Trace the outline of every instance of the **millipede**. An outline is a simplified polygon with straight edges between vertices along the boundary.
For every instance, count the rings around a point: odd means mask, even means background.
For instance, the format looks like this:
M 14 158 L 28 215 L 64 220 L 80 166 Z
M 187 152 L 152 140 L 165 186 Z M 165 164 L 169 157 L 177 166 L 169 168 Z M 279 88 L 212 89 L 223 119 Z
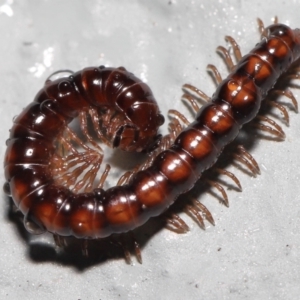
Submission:
M 279 24 L 276 17 L 273 24 L 265 28 L 262 21 L 258 20 L 262 40 L 246 55 L 242 56 L 239 46 L 231 36 L 225 38 L 231 45 L 237 61 L 235 65 L 228 50 L 219 45 L 218 49 L 224 56 L 230 73 L 224 81 L 214 65 L 208 66 L 218 84 L 216 92 L 210 97 L 189 83 L 183 86 L 185 100 L 189 102 L 196 113 L 195 120 L 190 123 L 179 111 L 169 110 L 174 119 L 170 124 L 170 134 L 162 138 L 157 129 L 165 122 L 151 91 L 147 85 L 123 68 L 88 68 L 65 77 L 54 80 L 48 79 L 44 87 L 16 119 L 10 131 L 4 163 L 6 181 L 4 190 L 24 216 L 24 224 L 29 233 L 38 234 L 48 231 L 53 234 L 56 240 L 71 236 L 83 240 L 84 245 L 91 239 L 102 239 L 112 235 L 130 232 L 147 222 L 150 218 L 161 215 L 171 206 L 180 195 L 192 189 L 204 172 L 214 166 L 224 148 L 236 138 L 243 125 L 257 117 L 262 101 L 271 93 L 288 97 L 297 109 L 297 102 L 290 89 L 282 90 L 276 89 L 275 84 L 282 75 L 298 79 L 298 68 L 290 68 L 300 56 L 300 29 L 293 30 L 284 24 Z M 98 137 L 107 145 L 127 151 L 150 152 L 149 157 L 145 163 L 124 174 L 116 186 L 103 190 L 103 184 L 110 169 L 107 165 L 97 185 L 95 179 L 103 159 L 103 150 L 88 132 L 88 119 L 90 119 Z M 187 209 L 203 226 L 203 215 L 209 222 L 214 223 L 211 213 L 201 202 L 195 201 Z M 259 167 L 255 160 L 243 147 L 239 145 L 235 157 L 242 162 L 255 174 L 259 174 Z M 258 116 L 261 122 L 258 127 L 280 138 L 285 137 L 281 127 L 268 117 Z M 80 127 L 91 147 L 82 142 L 68 126 L 75 117 L 79 119 Z M 168 227 L 175 227 L 175 231 L 184 232 L 188 227 L 181 218 L 174 214 L 167 221 Z M 239 186 L 239 181 L 231 172 L 219 169 L 220 173 L 227 175 Z M 272 101 L 272 105 L 281 110 L 288 122 L 288 113 L 282 105 Z M 208 181 L 223 193 L 224 203 L 229 204 L 226 195 L 218 183 Z M 196 97 L 208 101 L 201 108 L 197 105 Z M 77 151 L 74 143 L 83 148 L 82 152 Z M 140 250 L 137 244 L 136 251 L 140 262 Z

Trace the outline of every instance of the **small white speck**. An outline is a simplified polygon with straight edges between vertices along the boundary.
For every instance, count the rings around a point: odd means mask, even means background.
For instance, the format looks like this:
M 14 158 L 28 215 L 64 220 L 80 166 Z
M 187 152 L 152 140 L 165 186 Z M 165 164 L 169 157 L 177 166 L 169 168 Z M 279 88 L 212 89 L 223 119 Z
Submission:
M 44 72 L 45 72 L 46 68 L 43 64 L 39 63 L 35 63 L 35 65 L 29 68 L 29 72 L 33 73 L 34 76 L 39 78 L 40 77 L 41 77 Z
M 43 52 L 43 62 L 46 67 L 50 67 L 51 66 L 53 61 L 54 51 L 53 47 L 50 47 L 46 49 Z

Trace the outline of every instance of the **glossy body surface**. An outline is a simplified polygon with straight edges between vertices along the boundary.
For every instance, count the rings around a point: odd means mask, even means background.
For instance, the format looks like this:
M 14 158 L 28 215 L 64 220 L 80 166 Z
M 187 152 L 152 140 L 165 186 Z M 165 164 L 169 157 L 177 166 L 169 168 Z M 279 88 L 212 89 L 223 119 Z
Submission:
M 70 93 L 70 83 L 66 82 L 55 86 L 60 88 L 59 94 L 67 101 L 53 100 L 39 101 L 45 99 L 43 90 L 16 120 L 12 129 L 5 160 L 6 177 L 13 199 L 25 216 L 25 220 L 34 224 L 39 228 L 63 236 L 71 235 L 80 238 L 98 238 L 131 230 L 143 224 L 151 217 L 159 215 L 171 205 L 179 195 L 191 189 L 204 171 L 214 164 L 225 146 L 236 137 L 241 127 L 257 115 L 261 102 L 281 74 L 299 57 L 300 43 L 299 30 L 292 30 L 283 24 L 275 24 L 266 28 L 267 36 L 247 55 L 242 58 L 228 77 L 219 86 L 210 103 L 202 107 L 195 119 L 177 138 L 172 146 L 157 156 L 149 168 L 135 174 L 128 184 L 103 191 L 97 189 L 90 193 L 74 194 L 67 189 L 54 184 L 50 174 L 47 170 L 47 163 L 53 151 L 53 141 L 60 132 L 61 125 L 69 122 L 76 117 L 79 107 L 86 105 L 80 98 L 75 101 L 68 100 Z M 19 148 L 24 148 L 24 153 L 17 152 Z M 79 76 L 77 72 L 74 76 L 75 82 Z M 45 126 L 46 122 L 55 126 Z M 80 81 L 85 82 L 84 77 Z

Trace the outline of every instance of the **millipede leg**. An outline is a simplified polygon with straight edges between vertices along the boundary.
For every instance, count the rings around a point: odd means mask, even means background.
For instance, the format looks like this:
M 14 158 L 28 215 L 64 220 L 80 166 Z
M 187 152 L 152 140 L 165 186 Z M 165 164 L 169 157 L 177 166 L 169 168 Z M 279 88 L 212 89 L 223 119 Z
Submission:
M 272 94 L 281 95 L 286 97 L 290 99 L 292 102 L 294 106 L 294 108 L 297 114 L 298 112 L 298 103 L 293 93 L 288 89 L 284 90 L 271 90 L 270 94 Z
M 212 215 L 205 205 L 193 198 L 192 205 L 188 205 L 186 208 L 186 213 L 196 220 L 202 229 L 205 230 L 206 228 L 204 222 L 204 218 L 214 226 L 215 224 L 215 222 Z
M 180 134 L 184 127 L 184 126 L 181 125 L 178 119 L 174 118 L 172 121 L 173 122 L 170 122 L 169 126 L 171 130 L 172 133 L 172 131 L 174 132 L 173 137 L 171 134 L 170 138 L 172 143 L 175 141 L 176 137 Z M 183 124 L 186 125 L 187 123 Z M 189 121 L 187 121 L 188 122 L 189 124 Z
M 128 171 L 124 173 L 119 179 L 116 185 L 116 186 L 120 186 L 127 182 L 130 177 L 131 177 L 134 172 L 132 171 Z
M 183 101 L 185 100 L 189 102 L 193 109 L 196 113 L 200 110 L 200 108 L 193 96 L 190 95 L 185 93 L 185 94 L 182 95 L 182 99 Z
M 135 255 L 137 259 L 137 260 L 141 265 L 142 263 L 142 259 L 141 250 L 140 246 L 135 237 L 133 232 L 131 230 L 129 233 L 131 237 L 133 243 Z
M 187 127 L 190 123 L 185 117 L 185 116 L 178 111 L 173 109 L 171 109 L 167 112 L 171 115 L 173 115 L 183 122 Z
M 126 263 L 131 265 L 132 263 L 131 255 L 129 250 L 128 247 L 128 241 L 125 239 L 124 234 L 121 234 L 121 239 L 120 244 L 123 250 L 123 252 Z
M 104 143 L 111 148 L 112 148 L 112 144 L 111 143 L 103 134 L 100 128 L 100 121 L 98 113 L 96 109 L 92 108 L 89 109 L 89 115 L 90 113 L 92 123 L 95 131 L 99 139 Z
M 171 216 L 166 216 L 165 219 L 166 224 L 165 227 L 166 228 L 172 231 L 180 234 L 185 233 L 189 231 L 189 227 L 188 226 L 178 215 L 173 213 Z
M 196 220 L 196 221 L 203 230 L 205 230 L 205 226 L 204 221 L 199 209 L 196 207 L 192 205 L 187 205 L 185 208 L 185 212 L 189 215 L 194 219 Z
M 85 144 L 76 134 L 76 133 L 72 131 L 69 127 L 66 127 L 65 130 L 65 134 L 66 134 L 65 138 L 69 141 L 73 141 L 74 142 L 81 147 L 86 150 L 91 150 L 91 148 L 86 145 Z
M 224 189 L 219 183 L 209 179 L 203 178 L 202 180 L 209 184 L 211 186 L 215 188 L 222 194 L 223 202 L 225 205 L 225 206 L 229 207 L 229 203 L 227 194 Z
M 220 73 L 216 67 L 217 66 L 211 65 L 213 64 L 208 64 L 207 66 L 207 70 L 212 73 L 214 79 L 217 85 L 218 85 L 222 82 L 222 78 L 220 74 Z
M 238 179 L 233 173 L 228 171 L 224 169 L 219 168 L 215 168 L 215 169 L 218 173 L 226 176 L 232 179 L 240 190 L 241 192 L 242 188 L 242 187 L 239 180 Z
M 225 36 L 225 40 L 231 44 L 234 51 L 235 56 L 237 61 L 240 61 L 242 57 L 242 56 L 239 45 L 237 43 L 233 37 L 229 36 Z
M 285 134 L 281 127 L 273 120 L 265 116 L 258 115 L 256 118 L 263 122 L 268 123 L 269 125 L 266 125 L 262 123 L 254 123 L 253 125 L 259 129 L 261 130 L 269 133 L 272 134 L 281 139 L 283 139 L 285 138 Z M 271 126 L 269 126 L 270 124 Z
M 103 173 L 100 178 L 97 188 L 101 189 L 101 187 L 102 189 L 105 182 L 111 167 L 109 164 L 107 164 Z
M 234 67 L 234 64 L 230 54 L 228 50 L 222 46 L 218 46 L 217 48 L 217 52 L 221 53 L 224 56 L 225 62 L 230 72 L 231 71 L 232 71 Z
M 140 246 L 136 240 L 134 240 L 134 246 L 136 257 L 139 263 L 142 264 L 142 258 Z
M 259 32 L 261 35 L 261 39 L 266 38 L 268 37 L 267 33 L 265 29 L 265 27 L 263 22 L 259 17 L 257 20 L 258 24 L 258 28 Z
M 102 152 L 103 152 L 102 148 L 96 143 L 90 135 L 88 131 L 87 118 L 87 112 L 85 111 L 83 111 L 79 113 L 79 121 L 81 129 L 83 133 L 89 142 L 97 149 Z
M 55 180 L 61 185 L 63 185 L 69 188 L 73 185 L 73 191 L 76 193 L 83 189 L 84 192 L 88 192 L 92 189 L 94 181 L 102 163 L 103 155 L 91 149 L 89 151 L 81 152 L 75 152 L 70 154 L 65 157 L 61 157 L 58 155 L 54 155 L 51 160 L 50 164 L 50 168 Z M 85 172 L 81 180 L 78 178 Z
M 241 145 L 240 145 L 237 147 L 238 153 L 234 153 L 233 156 L 234 158 L 243 164 L 250 170 L 254 177 L 255 177 L 260 174 L 260 169 L 257 162 L 256 161 L 252 155 Z
M 193 199 L 193 205 L 198 207 L 198 208 L 202 213 L 206 220 L 210 222 L 214 227 L 215 223 L 215 222 L 212 215 L 205 205 L 203 204 L 199 201 L 195 199 Z
M 83 178 L 78 182 L 76 184 L 73 189 L 74 192 L 76 193 L 82 189 L 84 187 L 83 192 L 89 192 L 92 190 L 94 181 L 99 170 L 102 162 L 102 157 L 99 159 L 96 158 L 93 162 L 92 160 L 90 163 L 92 166 L 86 173 Z
M 189 84 L 185 84 L 182 86 L 182 90 L 186 93 L 190 94 L 191 95 L 195 94 L 202 100 L 206 102 L 210 102 L 211 100 L 211 98 L 206 94 L 205 93 L 194 86 Z
M 281 111 L 283 115 L 283 117 L 287 125 L 289 125 L 289 115 L 287 109 L 282 105 L 273 101 L 268 100 L 266 103 L 270 104 L 269 105 L 274 107 Z
M 53 238 L 56 246 L 60 248 L 63 248 L 67 246 L 66 239 L 63 237 L 56 234 L 53 234 Z

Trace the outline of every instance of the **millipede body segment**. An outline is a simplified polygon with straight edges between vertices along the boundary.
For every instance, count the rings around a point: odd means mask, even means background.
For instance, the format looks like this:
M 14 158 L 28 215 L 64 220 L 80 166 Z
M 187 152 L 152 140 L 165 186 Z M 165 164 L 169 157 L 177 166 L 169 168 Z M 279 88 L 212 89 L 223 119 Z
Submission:
M 25 223 L 32 225 L 36 232 L 45 230 L 61 236 L 74 236 L 78 238 L 101 238 L 116 233 L 127 232 L 143 224 L 150 218 L 161 214 L 176 200 L 179 195 L 188 191 L 193 187 L 203 172 L 216 162 L 224 147 L 236 138 L 242 126 L 257 116 L 261 103 L 278 79 L 300 55 L 300 29 L 293 30 L 282 24 L 274 24 L 264 29 L 264 36 L 250 53 L 242 57 L 227 78 L 220 83 L 210 102 L 203 106 L 197 114 L 195 120 L 182 131 L 171 146 L 156 156 L 151 166 L 144 170 L 136 172 L 127 184 L 110 188 L 106 190 L 97 188 L 87 193 L 74 193 L 67 188 L 56 184 L 49 168 L 49 162 L 55 150 L 55 140 L 61 133 L 61 129 L 83 110 L 94 106 L 98 107 L 100 102 L 106 106 L 110 106 L 108 98 L 120 92 L 117 85 L 105 86 L 106 81 L 97 76 L 104 72 L 103 78 L 108 78 L 113 71 L 109 69 L 88 69 L 74 74 L 71 79 L 66 79 L 49 83 L 36 97 L 34 101 L 15 119 L 7 145 L 5 160 L 6 192 L 11 194 L 15 203 L 25 216 Z M 148 147 L 155 142 L 157 128 L 162 122 L 158 109 L 147 110 L 143 108 L 137 118 L 145 121 L 143 132 L 145 133 L 142 144 Z M 153 97 L 148 89 L 138 81 L 139 90 L 135 93 L 128 93 L 124 102 L 120 98 L 125 97 L 126 91 L 116 98 L 115 105 L 122 108 L 128 116 L 133 116 L 137 96 Z M 136 139 L 136 125 L 132 120 L 131 124 L 119 130 L 119 134 L 113 138 L 115 146 L 122 145 L 130 150 Z M 154 106 L 153 101 L 144 100 L 143 105 Z M 122 69 L 117 76 L 127 76 Z M 99 92 L 102 88 L 104 96 L 99 98 Z M 130 133 L 122 135 L 128 129 Z M 151 137 L 145 134 L 151 132 Z

